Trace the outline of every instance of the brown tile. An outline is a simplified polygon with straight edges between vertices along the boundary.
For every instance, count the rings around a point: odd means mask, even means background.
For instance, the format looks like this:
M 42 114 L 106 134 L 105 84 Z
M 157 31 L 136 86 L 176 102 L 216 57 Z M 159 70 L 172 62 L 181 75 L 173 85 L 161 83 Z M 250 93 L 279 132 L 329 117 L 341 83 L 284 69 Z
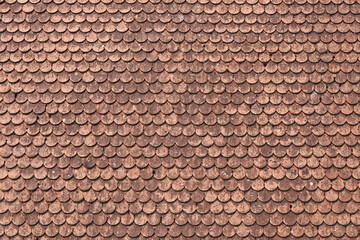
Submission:
M 343 3 L 291 1 L 255 2 L 212 1 L 164 3 L 146 2 L 111 3 L 106 1 L 50 3 L 3 3 L 2 8 L 0 74 L 1 155 L 0 166 L 0 209 L 4 217 L 0 224 L 0 235 L 6 237 L 42 237 L 139 238 L 199 238 L 246 237 L 250 239 L 281 238 L 341 237 L 357 238 L 357 213 L 358 157 L 358 76 L 359 68 L 356 63 L 359 51 L 356 16 L 358 12 L 351 1 Z

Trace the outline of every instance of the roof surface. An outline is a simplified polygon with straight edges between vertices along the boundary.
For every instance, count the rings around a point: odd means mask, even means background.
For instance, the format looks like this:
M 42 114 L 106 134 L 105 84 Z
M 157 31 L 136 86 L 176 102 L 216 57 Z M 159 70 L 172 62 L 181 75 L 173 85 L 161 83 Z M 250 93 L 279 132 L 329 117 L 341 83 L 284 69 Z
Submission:
M 198 0 L 114 0 L 18 0 L 0 0 L 0 238 L 57 239 L 178 238 L 241 238 L 255 239 L 282 238 L 359 238 L 360 120 L 360 13 L 359 2 L 318 0 Z

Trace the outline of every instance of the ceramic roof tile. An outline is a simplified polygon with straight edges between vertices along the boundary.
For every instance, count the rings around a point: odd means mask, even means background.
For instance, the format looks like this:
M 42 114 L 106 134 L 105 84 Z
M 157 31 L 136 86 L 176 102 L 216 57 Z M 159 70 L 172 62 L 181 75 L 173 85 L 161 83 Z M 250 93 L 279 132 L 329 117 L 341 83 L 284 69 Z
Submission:
M 30 238 L 139 239 L 176 238 L 186 239 L 239 238 L 255 239 L 330 238 L 358 239 L 360 235 L 358 210 L 360 169 L 359 83 L 360 21 L 357 1 L 308 1 L 304 0 L 288 1 L 223 0 L 155 1 L 72 0 L 68 1 L 2 1 L 0 5 L 0 239 Z

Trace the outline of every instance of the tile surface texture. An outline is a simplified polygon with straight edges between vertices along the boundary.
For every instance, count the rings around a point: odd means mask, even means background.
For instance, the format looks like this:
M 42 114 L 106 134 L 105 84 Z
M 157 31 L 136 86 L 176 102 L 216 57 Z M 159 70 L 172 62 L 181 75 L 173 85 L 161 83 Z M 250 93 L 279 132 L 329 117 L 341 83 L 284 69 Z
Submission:
M 209 239 L 213 238 L 278 239 L 308 238 L 359 239 L 360 235 L 360 124 L 360 0 L 95 0 L 0 0 L 0 239 Z

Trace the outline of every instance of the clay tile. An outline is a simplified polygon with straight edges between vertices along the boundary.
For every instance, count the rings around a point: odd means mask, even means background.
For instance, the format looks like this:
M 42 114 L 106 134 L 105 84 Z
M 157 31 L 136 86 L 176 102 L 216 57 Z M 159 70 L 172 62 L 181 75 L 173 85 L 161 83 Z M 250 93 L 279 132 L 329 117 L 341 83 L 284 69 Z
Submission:
M 303 0 L 292 1 L 242 0 L 187 1 L 179 0 L 157 4 L 157 0 L 126 1 L 117 15 L 119 1 L 97 0 L 65 1 L 59 0 L 49 5 L 23 0 L 16 4 L 11 0 L 1 8 L 2 17 L 0 47 L 2 67 L 0 73 L 0 109 L 3 139 L 0 143 L 0 176 L 1 180 L 0 211 L 4 215 L 0 223 L 0 233 L 8 237 L 47 236 L 108 238 L 113 234 L 116 238 L 186 237 L 193 238 L 220 237 L 279 238 L 302 237 L 356 237 L 358 189 L 357 137 L 360 133 L 356 126 L 359 110 L 356 99 L 359 67 L 355 64 L 359 50 L 357 9 L 351 0 L 330 2 L 326 0 L 307 2 Z M 32 214 L 26 220 L 24 214 Z

